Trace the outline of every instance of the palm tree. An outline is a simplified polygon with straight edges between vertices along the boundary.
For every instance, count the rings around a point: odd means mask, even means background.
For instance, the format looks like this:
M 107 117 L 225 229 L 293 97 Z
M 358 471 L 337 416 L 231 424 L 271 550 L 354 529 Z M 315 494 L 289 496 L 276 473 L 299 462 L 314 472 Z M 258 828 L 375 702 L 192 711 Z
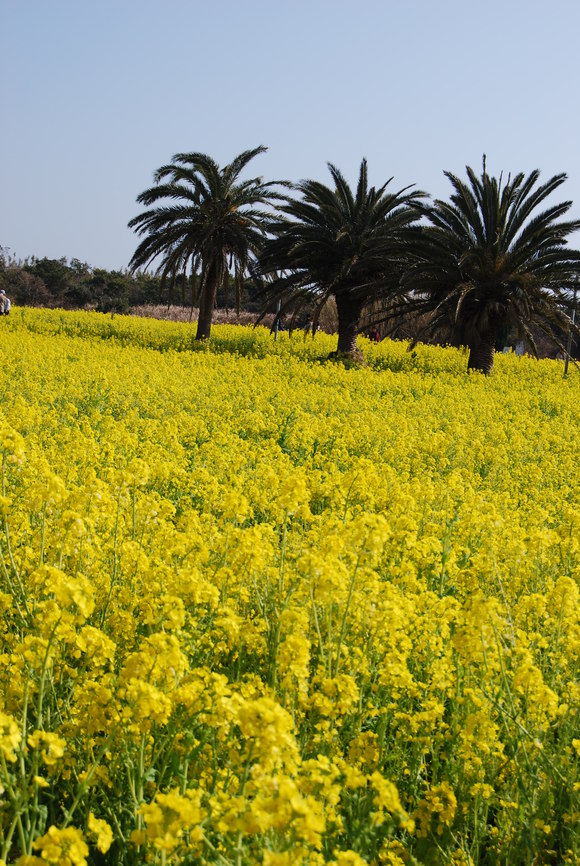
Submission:
M 162 287 L 169 278 L 171 288 L 179 276 L 186 285 L 189 269 L 195 297 L 199 302 L 199 315 L 196 339 L 209 339 L 218 288 L 225 287 L 226 297 L 232 266 L 238 310 L 245 274 L 251 259 L 258 251 L 266 232 L 268 214 L 261 208 L 279 197 L 271 188 L 276 182 L 264 183 L 261 177 L 239 182 L 239 174 L 253 158 L 268 149 L 262 146 L 243 152 L 222 169 L 211 157 L 201 153 L 180 153 L 173 156 L 171 164 L 160 167 L 154 174 L 155 185 L 140 194 L 136 201 L 147 206 L 147 210 L 132 219 L 129 224 L 143 239 L 134 253 L 129 266 L 132 271 L 145 268 L 157 262 L 156 273 L 162 275 Z
M 378 189 L 368 186 L 367 161 L 362 159 L 357 188 L 354 194 L 340 171 L 332 163 L 328 165 L 334 184 L 334 189 L 314 180 L 304 180 L 294 187 L 302 198 L 285 197 L 285 203 L 279 206 L 280 216 L 273 220 L 270 230 L 273 236 L 267 240 L 259 257 L 259 273 L 268 280 L 263 291 L 267 303 L 279 297 L 282 301 L 281 314 L 293 308 L 295 316 L 306 305 L 314 304 L 313 329 L 327 300 L 334 296 L 338 317 L 338 355 L 354 356 L 361 312 L 371 299 L 389 294 L 398 283 L 403 255 L 412 228 L 421 216 L 420 202 L 425 193 L 406 188 L 396 192 L 386 192 L 391 179 Z
M 561 348 L 561 338 L 572 326 L 564 305 L 580 273 L 580 252 L 567 246 L 567 236 L 580 227 L 580 220 L 561 220 L 573 204 L 569 201 L 536 210 L 567 179 L 565 174 L 556 175 L 542 185 L 538 185 L 539 171 L 535 169 L 526 177 L 521 173 L 503 183 L 501 174 L 498 180 L 487 173 L 484 155 L 482 175 L 479 179 L 470 167 L 466 167 L 468 184 L 449 172 L 444 172 L 454 189 L 449 203 L 436 199 L 428 214 L 430 223 L 422 232 L 419 263 L 408 272 L 405 282 L 410 294 L 407 308 L 418 313 L 431 313 L 428 323 L 415 339 L 414 344 L 426 333 L 448 328 L 456 340 L 470 349 L 468 367 L 488 374 L 492 371 L 495 342 L 506 328 L 515 331 L 520 339 L 526 338 L 537 356 L 532 327 L 538 327 Z

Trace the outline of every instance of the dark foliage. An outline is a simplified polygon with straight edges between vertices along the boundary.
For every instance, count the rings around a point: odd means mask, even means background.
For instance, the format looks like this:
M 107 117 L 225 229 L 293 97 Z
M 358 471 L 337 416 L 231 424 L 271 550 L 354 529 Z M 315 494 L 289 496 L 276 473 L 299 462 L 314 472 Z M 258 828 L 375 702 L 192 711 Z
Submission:
M 397 311 L 430 315 L 415 340 L 439 333 L 448 333 L 451 341 L 470 348 L 469 367 L 489 374 L 493 365 L 493 353 L 496 342 L 512 335 L 527 342 L 537 354 L 534 333 L 543 332 L 564 352 L 563 337 L 571 327 L 570 315 L 572 291 L 580 277 L 580 252 L 567 246 L 567 237 L 580 227 L 580 220 L 563 220 L 571 205 L 570 201 L 544 206 L 545 200 L 567 179 L 565 174 L 554 176 L 546 184 L 538 185 L 539 171 L 498 179 L 487 174 L 484 157 L 482 176 L 478 178 L 471 168 L 467 166 L 467 184 L 449 172 L 445 173 L 454 188 L 449 202 L 436 200 L 429 212 L 429 225 L 422 230 L 415 249 L 417 262 L 406 274 L 407 303 Z
M 251 159 L 267 149 L 262 146 L 242 153 L 222 169 L 209 156 L 199 153 L 176 154 L 169 165 L 162 166 L 155 174 L 155 185 L 139 195 L 137 201 L 149 208 L 128 223 L 143 238 L 130 261 L 130 269 L 148 268 L 154 264 L 163 284 L 169 282 L 170 296 L 177 283 L 184 294 L 188 283 L 188 273 L 195 288 L 192 301 L 199 303 L 197 339 L 209 338 L 213 312 L 219 291 L 223 290 L 227 304 L 232 270 L 237 309 L 240 305 L 245 275 L 252 258 L 260 248 L 267 230 L 268 214 L 262 208 L 279 198 L 272 188 L 277 182 L 264 183 L 260 177 L 244 181 L 238 178 Z
M 59 307 L 66 309 L 91 308 L 106 312 L 126 312 L 133 306 L 158 303 L 160 296 L 160 278 L 144 273 L 131 274 L 126 271 L 110 271 L 92 267 L 73 258 L 68 264 L 65 257 L 57 260 L 45 258 L 16 261 L 0 248 L 0 285 L 16 305 Z
M 271 227 L 272 238 L 266 242 L 259 259 L 259 273 L 263 281 L 263 296 L 266 304 L 280 298 L 282 314 L 293 309 L 296 315 L 307 305 L 313 306 L 312 328 L 316 327 L 317 319 L 329 298 L 335 298 L 338 316 L 338 353 L 344 355 L 354 354 L 362 312 L 372 299 L 389 297 L 397 290 L 408 246 L 412 241 L 413 230 L 421 216 L 424 193 L 407 188 L 394 192 L 386 190 L 393 178 L 378 188 L 368 186 L 367 161 L 362 159 L 357 188 L 354 193 L 339 170 L 334 165 L 328 164 L 335 188 L 310 180 L 302 181 L 293 188 L 302 198 L 286 197 L 279 217 L 273 220 Z

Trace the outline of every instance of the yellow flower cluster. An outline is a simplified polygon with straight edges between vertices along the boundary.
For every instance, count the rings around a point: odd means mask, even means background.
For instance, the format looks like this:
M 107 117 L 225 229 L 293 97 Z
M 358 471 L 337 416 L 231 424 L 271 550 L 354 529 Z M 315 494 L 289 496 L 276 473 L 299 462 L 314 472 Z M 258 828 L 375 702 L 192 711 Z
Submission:
M 465 374 L 466 354 L 452 349 L 360 341 L 367 364 L 352 369 L 321 361 L 335 346 L 327 335 L 271 337 L 266 330 L 218 325 L 210 345 L 195 346 L 190 325 L 82 313 L 20 309 L 2 325 L 0 377 L 0 862 L 27 866 L 153 863 L 279 866 L 530 863 L 580 864 L 578 665 L 580 644 L 579 377 L 574 369 L 564 380 L 560 363 L 500 355 L 493 378 Z

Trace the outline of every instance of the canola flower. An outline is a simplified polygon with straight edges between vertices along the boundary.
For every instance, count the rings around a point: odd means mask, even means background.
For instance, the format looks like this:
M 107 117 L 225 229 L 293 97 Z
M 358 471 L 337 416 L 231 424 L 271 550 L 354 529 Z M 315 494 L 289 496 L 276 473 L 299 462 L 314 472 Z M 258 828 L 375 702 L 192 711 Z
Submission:
M 353 370 L 321 362 L 334 347 L 331 337 L 282 336 L 275 344 L 267 331 L 217 325 L 210 346 L 195 347 L 189 325 L 78 313 L 22 309 L 2 325 L 0 544 L 0 861 L 25 866 L 109 864 L 427 864 L 580 863 L 578 677 L 580 548 L 578 482 L 580 377 L 554 362 L 499 356 L 493 378 L 465 374 L 466 356 L 456 350 L 361 341 L 367 365 Z

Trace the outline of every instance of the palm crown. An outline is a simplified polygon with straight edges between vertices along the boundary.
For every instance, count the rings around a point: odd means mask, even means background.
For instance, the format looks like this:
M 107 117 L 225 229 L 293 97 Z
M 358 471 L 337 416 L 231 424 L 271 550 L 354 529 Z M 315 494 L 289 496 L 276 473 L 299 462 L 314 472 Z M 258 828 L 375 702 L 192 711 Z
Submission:
M 155 185 L 140 194 L 136 201 L 147 206 L 147 210 L 132 219 L 128 225 L 143 237 L 130 262 L 130 269 L 146 268 L 157 262 L 156 272 L 172 285 L 180 275 L 185 282 L 189 271 L 194 280 L 200 307 L 197 339 L 209 337 L 213 310 L 218 289 L 223 286 L 227 292 L 231 267 L 234 272 L 236 299 L 239 304 L 243 281 L 250 259 L 258 250 L 265 234 L 269 215 L 261 208 L 278 197 L 272 188 L 277 182 L 264 183 L 261 177 L 240 181 L 239 175 L 251 159 L 267 149 L 262 146 L 244 152 L 223 168 L 207 155 L 200 153 L 181 153 L 174 156 L 171 163 L 160 167 L 154 175 Z
M 261 274 L 275 274 L 266 291 L 268 299 L 281 298 L 285 309 L 299 310 L 305 303 L 315 300 L 315 320 L 330 296 L 336 299 L 339 323 L 338 351 L 345 354 L 352 353 L 356 347 L 358 324 L 363 306 L 371 299 L 395 284 L 408 230 L 419 218 L 421 213 L 419 204 L 424 194 L 407 188 L 393 193 L 387 192 L 390 180 L 378 189 L 368 186 L 367 161 L 362 159 L 357 188 L 354 193 L 339 170 L 332 164 L 328 165 L 334 184 L 334 189 L 314 180 L 305 180 L 294 186 L 301 198 L 286 197 L 285 202 L 279 209 L 281 214 L 271 225 L 273 237 L 266 242 L 260 257 Z
M 527 177 L 521 173 L 503 183 L 502 178 L 489 177 L 484 159 L 482 175 L 479 179 L 471 168 L 467 167 L 468 184 L 449 172 L 445 172 L 454 189 L 449 203 L 436 199 L 429 213 L 430 225 L 424 229 L 418 250 L 420 261 L 407 275 L 406 282 L 411 294 L 410 309 L 433 314 L 426 329 L 451 328 L 458 340 L 470 347 L 469 366 L 489 373 L 492 367 L 494 346 L 501 328 L 514 328 L 520 337 L 526 336 L 535 352 L 534 338 L 530 327 L 535 324 L 557 342 L 559 330 L 566 330 L 570 323 L 562 304 L 578 277 L 580 266 L 580 252 L 567 246 L 567 236 L 580 227 L 580 220 L 561 220 L 572 204 L 569 200 L 535 212 L 566 179 L 566 174 L 556 175 L 542 185 L 538 185 L 539 171 L 532 171 Z

